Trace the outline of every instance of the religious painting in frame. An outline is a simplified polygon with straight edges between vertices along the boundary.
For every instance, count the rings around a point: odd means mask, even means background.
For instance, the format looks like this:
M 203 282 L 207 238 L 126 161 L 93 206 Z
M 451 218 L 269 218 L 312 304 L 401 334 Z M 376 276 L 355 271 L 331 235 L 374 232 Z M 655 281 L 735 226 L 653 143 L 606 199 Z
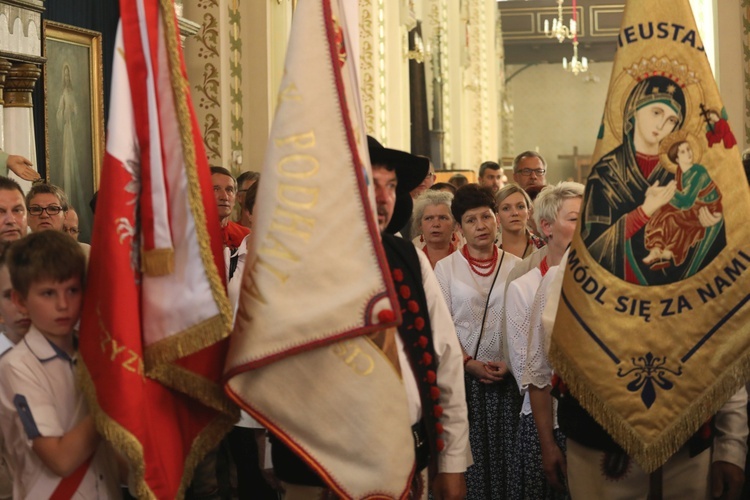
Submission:
M 44 69 L 46 173 L 46 181 L 65 189 L 70 204 L 76 211 L 79 217 L 80 241 L 90 242 L 93 216 L 88 203 L 98 188 L 99 176 L 104 149 L 102 42 L 101 33 L 45 20 L 43 53 L 46 58 Z

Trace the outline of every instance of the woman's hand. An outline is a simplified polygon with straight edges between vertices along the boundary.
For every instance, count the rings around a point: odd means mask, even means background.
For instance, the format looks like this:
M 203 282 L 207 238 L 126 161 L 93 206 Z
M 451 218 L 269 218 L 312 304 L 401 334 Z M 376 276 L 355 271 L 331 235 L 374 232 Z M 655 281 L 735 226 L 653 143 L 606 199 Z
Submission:
M 508 373 L 508 369 L 504 362 L 496 363 L 493 362 L 485 363 L 475 360 L 470 360 L 465 366 L 465 371 L 481 382 L 487 384 L 497 383 L 503 381 L 505 376 Z
M 673 180 L 664 186 L 660 186 L 658 181 L 648 188 L 645 194 L 645 201 L 641 207 L 646 216 L 650 217 L 660 208 L 668 203 L 674 195 L 676 188 L 676 182 Z
M 490 362 L 485 363 L 485 370 L 490 373 L 496 376 L 501 377 L 496 381 L 501 381 L 505 379 L 505 376 L 509 373 L 509 369 L 506 363 L 502 361 L 498 362 L 494 362 L 490 361 Z
M 542 446 L 542 464 L 546 479 L 553 488 L 559 491 L 565 491 L 566 487 L 564 481 L 567 476 L 567 468 L 565 456 L 562 451 L 556 443 L 554 442 Z

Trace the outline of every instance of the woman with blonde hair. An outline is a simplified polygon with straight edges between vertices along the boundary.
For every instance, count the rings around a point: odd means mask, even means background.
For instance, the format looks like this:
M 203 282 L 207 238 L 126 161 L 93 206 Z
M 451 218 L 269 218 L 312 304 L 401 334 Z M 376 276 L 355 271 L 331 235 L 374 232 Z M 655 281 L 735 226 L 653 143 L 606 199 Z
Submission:
M 459 240 L 455 232 L 455 222 L 451 210 L 452 194 L 448 192 L 431 190 L 426 190 L 416 199 L 412 219 L 412 234 L 417 235 L 412 242 L 425 253 L 434 269 L 437 262 L 454 252 L 459 246 Z
M 537 224 L 547 240 L 547 254 L 538 266 L 509 284 L 505 297 L 506 327 L 509 363 L 524 399 L 518 431 L 517 448 L 514 464 L 515 490 L 511 498 L 529 498 L 548 500 L 567 498 L 563 483 L 557 474 L 564 469 L 565 443 L 563 433 L 557 428 L 556 414 L 550 394 L 551 371 L 543 348 L 544 340 L 541 336 L 541 312 L 546 301 L 544 282 L 546 276 L 557 268 L 574 234 L 580 210 L 584 185 L 572 182 L 563 182 L 544 188 L 535 200 L 534 209 Z
M 501 227 L 501 231 L 498 243 L 500 248 L 523 259 L 545 244 L 543 240 L 529 231 L 528 224 L 531 211 L 531 200 L 529 196 L 519 185 L 511 183 L 500 189 L 495 198 L 498 214 L 498 221 Z

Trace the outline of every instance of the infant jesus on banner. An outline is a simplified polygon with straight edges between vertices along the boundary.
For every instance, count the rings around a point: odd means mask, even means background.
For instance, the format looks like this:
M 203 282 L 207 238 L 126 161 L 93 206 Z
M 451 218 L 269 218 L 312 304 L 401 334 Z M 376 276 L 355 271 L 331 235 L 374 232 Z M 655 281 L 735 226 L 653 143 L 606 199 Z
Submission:
M 697 163 L 696 150 L 701 153 L 696 139 L 683 131 L 676 133 L 665 139 L 668 159 L 678 167 L 675 176 L 676 190 L 670 202 L 655 213 L 646 225 L 645 244 L 650 253 L 642 260 L 654 270 L 670 267 L 672 260 L 675 266 L 680 266 L 686 259 L 692 247 L 698 245 L 684 279 L 698 270 L 707 250 L 716 236 L 716 232 L 702 224 L 700 215 L 702 210 L 715 215 L 722 212 L 721 194 L 705 167 Z

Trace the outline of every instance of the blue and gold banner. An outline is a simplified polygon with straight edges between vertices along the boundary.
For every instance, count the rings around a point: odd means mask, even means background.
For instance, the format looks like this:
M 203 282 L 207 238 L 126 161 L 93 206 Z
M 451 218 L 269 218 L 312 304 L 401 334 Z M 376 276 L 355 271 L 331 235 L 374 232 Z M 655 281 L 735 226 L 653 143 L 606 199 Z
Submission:
M 549 358 L 582 405 L 643 468 L 650 471 L 660 466 L 745 382 L 749 370 L 750 326 L 750 226 L 746 220 L 750 210 L 750 192 L 741 163 L 740 153 L 699 35 L 688 0 L 665 2 L 629 0 L 626 7 L 592 169 L 587 182 L 579 229 L 570 248 Z

